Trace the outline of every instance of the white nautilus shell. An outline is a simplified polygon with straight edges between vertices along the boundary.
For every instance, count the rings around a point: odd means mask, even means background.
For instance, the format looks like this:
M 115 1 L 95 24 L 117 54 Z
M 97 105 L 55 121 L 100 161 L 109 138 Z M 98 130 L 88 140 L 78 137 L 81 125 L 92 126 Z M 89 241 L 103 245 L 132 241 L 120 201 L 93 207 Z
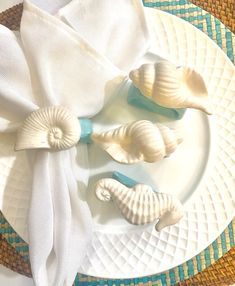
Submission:
M 129 76 L 133 83 L 141 92 L 145 96 L 163 107 L 172 108 L 194 108 L 206 112 L 207 114 L 211 114 L 211 109 L 206 85 L 202 76 L 193 69 L 186 67 L 178 67 L 167 61 L 163 61 L 155 64 L 150 63 L 148 64 L 144 64 L 137 69 L 130 72 Z
M 15 150 L 32 149 L 43 148 L 55 150 L 59 150 L 66 149 L 70 148 L 78 142 L 80 138 L 81 130 L 80 124 L 78 118 L 70 112 L 67 108 L 60 106 L 53 106 L 49 107 L 41 108 L 31 113 L 25 120 L 22 125 L 19 129 L 17 133 L 17 137 L 15 146 Z
M 122 126 L 116 129 L 101 133 L 95 134 L 97 133 L 92 134 L 92 140 L 96 143 L 110 155 L 111 155 L 113 159 L 121 163 L 132 164 L 140 161 L 153 162 L 160 160 L 174 152 L 178 145 L 178 144 L 182 142 L 182 137 L 180 132 L 169 128 L 161 124 L 155 124 L 146 120 L 140 120 Z
M 159 219 L 155 227 L 159 231 L 163 228 L 167 226 L 175 224 L 183 217 L 184 213 L 183 207 L 180 201 L 175 197 L 169 194 L 163 193 L 154 192 L 150 186 L 142 184 L 139 184 L 132 188 L 128 188 L 114 179 L 105 178 L 98 181 L 95 188 L 96 195 L 99 200 L 106 202 L 112 199 L 116 204 L 127 221 L 135 225 L 146 224 L 153 222 Z

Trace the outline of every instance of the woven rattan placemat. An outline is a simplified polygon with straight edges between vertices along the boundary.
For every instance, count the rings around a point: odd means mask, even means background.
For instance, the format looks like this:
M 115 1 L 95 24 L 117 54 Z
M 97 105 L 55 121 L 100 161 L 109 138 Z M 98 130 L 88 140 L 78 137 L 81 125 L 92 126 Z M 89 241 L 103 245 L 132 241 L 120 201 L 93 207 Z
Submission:
M 191 2 L 198 6 L 199 6 L 209 12 L 216 17 L 222 21 L 225 25 L 227 27 L 233 32 L 235 33 L 235 1 L 233 0 L 191 0 Z
M 204 9 L 211 14 L 218 18 L 227 27 L 233 32 L 235 33 L 235 1 L 233 0 L 192 0 L 189 2 L 191 2 L 200 7 Z M 21 15 L 22 11 L 22 4 L 15 5 L 13 9 L 9 9 L 2 13 L 1 12 L 0 19 L 0 23 L 8 27 L 13 30 L 17 30 L 20 24 Z M 157 2 L 163 3 L 163 1 L 159 1 Z M 148 2 L 155 2 L 153 1 L 145 1 Z M 166 6 L 170 6 L 168 4 L 167 2 Z M 184 2 L 186 1 L 182 1 L 180 2 Z M 177 2 L 176 0 L 175 3 Z
M 78 274 L 75 283 L 77 285 L 162 285 L 173 285 L 210 286 L 228 285 L 235 282 L 235 219 L 229 225 L 223 233 L 209 247 L 192 259 L 179 266 L 164 273 L 143 278 L 120 280 L 111 280 L 99 279 Z M 144 0 L 145 6 L 156 8 L 163 10 L 180 17 L 191 23 L 206 33 L 223 49 L 230 59 L 234 62 L 235 46 L 235 37 L 221 22 L 205 11 L 185 0 L 171 1 L 160 0 L 156 1 Z M 16 272 L 29 276 L 31 275 L 30 266 L 28 256 L 28 246 L 14 231 L 0 212 L 0 263 Z M 235 32 L 235 0 L 205 0 L 193 0 L 192 2 L 204 8 L 209 12 L 216 16 L 232 30 Z M 22 11 L 22 5 L 20 4 L 0 14 L 0 23 L 14 30 L 18 29 Z

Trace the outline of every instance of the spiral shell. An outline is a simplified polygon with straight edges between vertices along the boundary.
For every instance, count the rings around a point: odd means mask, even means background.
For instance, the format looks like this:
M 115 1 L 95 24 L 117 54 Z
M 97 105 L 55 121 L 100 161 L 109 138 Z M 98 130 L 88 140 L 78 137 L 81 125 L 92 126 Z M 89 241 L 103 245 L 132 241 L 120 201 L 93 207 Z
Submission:
M 17 138 L 15 146 L 15 150 L 32 149 L 43 148 L 55 150 L 61 150 L 70 148 L 78 142 L 81 134 L 81 129 L 79 121 L 69 110 L 64 107 L 60 106 L 52 106 L 39 109 L 31 113 L 25 120 L 22 125 L 19 129 L 17 133 Z
M 172 225 L 178 222 L 183 216 L 184 212 L 183 207 L 180 201 L 175 197 L 169 194 L 153 192 L 152 188 L 149 185 L 139 184 L 132 188 L 128 188 L 122 184 L 117 181 L 113 179 L 106 178 L 98 181 L 95 188 L 96 195 L 99 200 L 106 202 L 112 199 L 120 210 L 125 219 L 132 224 L 138 225 L 151 223 L 158 219 L 159 220 L 155 227 L 159 232 L 163 228 L 167 226 Z
M 145 120 L 140 120 L 122 126 L 116 129 L 98 134 L 94 133 L 91 138 L 95 142 L 115 160 L 121 163 L 132 164 L 140 161 L 153 162 L 160 160 L 174 152 L 178 145 L 178 144 L 182 142 L 182 137 L 179 132 L 177 132 L 161 124 L 153 124 L 152 122 Z
M 172 108 L 194 108 L 206 112 L 207 114 L 211 114 L 211 109 L 207 89 L 204 81 L 201 75 L 191 68 L 183 67 L 176 67 L 174 64 L 167 61 L 163 61 L 155 64 L 144 64 L 139 68 L 130 72 L 129 76 L 135 86 L 140 90 L 142 94 L 163 107 Z

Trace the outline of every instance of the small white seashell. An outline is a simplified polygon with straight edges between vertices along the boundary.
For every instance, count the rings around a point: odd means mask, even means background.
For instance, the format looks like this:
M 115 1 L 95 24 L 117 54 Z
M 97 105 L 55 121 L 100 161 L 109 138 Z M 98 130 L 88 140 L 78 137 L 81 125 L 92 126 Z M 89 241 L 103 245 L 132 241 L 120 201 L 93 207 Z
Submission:
M 178 144 L 182 142 L 182 138 L 179 133 L 161 124 L 153 124 L 152 122 L 145 120 L 140 120 L 122 126 L 116 129 L 98 134 L 92 134 L 92 140 L 113 157 L 113 159 L 121 163 L 132 164 L 140 161 L 153 162 L 160 160 L 174 152 L 178 145 Z
M 158 219 L 159 219 L 155 227 L 158 232 L 163 228 L 170 225 L 176 224 L 183 216 L 184 212 L 183 207 L 180 201 L 175 197 L 169 194 L 153 192 L 152 188 L 149 185 L 139 184 L 132 188 L 128 188 L 122 184 L 117 181 L 113 179 L 106 178 L 98 181 L 95 188 L 96 195 L 99 200 L 104 201 L 110 201 L 112 197 L 112 199 L 116 204 L 127 221 L 133 224 L 139 225 L 153 222 Z
M 41 108 L 31 113 L 25 120 L 22 125 L 18 130 L 17 134 L 17 138 L 15 146 L 15 150 L 32 149 L 43 148 L 55 150 L 59 150 L 66 149 L 70 148 L 78 142 L 81 134 L 81 129 L 79 121 L 67 108 L 60 106 L 53 106 L 49 107 Z
M 176 67 L 174 64 L 167 61 L 163 61 L 155 64 L 144 64 L 139 68 L 130 72 L 129 76 L 135 86 L 140 90 L 142 94 L 163 107 L 172 108 L 194 108 L 206 112 L 207 114 L 211 114 L 211 109 L 209 101 L 208 92 L 204 81 L 201 75 L 191 68 L 183 67 Z

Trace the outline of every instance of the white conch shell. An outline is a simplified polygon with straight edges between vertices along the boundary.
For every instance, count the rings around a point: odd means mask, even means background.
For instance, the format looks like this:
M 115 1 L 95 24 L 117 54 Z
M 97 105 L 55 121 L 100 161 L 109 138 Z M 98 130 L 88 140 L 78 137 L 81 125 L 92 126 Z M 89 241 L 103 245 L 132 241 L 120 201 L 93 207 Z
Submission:
M 98 144 L 103 149 L 111 155 L 113 159 L 121 163 L 132 164 L 140 161 L 153 162 L 160 160 L 174 152 L 178 144 L 182 142 L 182 138 L 180 133 L 161 124 L 153 124 L 152 122 L 145 120 L 140 120 L 122 126 L 116 129 L 98 134 L 92 134 L 92 140 Z
M 153 222 L 159 218 L 159 220 L 155 227 L 158 232 L 163 228 L 170 225 L 176 224 L 183 216 L 184 212 L 183 207 L 180 201 L 175 197 L 169 194 L 164 193 L 160 193 L 154 192 L 150 186 L 142 184 L 139 184 L 132 188 L 128 188 L 114 179 L 105 178 L 98 181 L 95 189 L 96 195 L 99 200 L 106 202 L 112 199 L 116 204 L 127 221 L 131 223 L 136 225 L 145 224 Z
M 17 133 L 17 138 L 15 146 L 15 150 L 31 149 L 44 148 L 48 149 L 57 150 L 67 149 L 71 147 L 77 143 L 80 139 L 81 129 L 79 121 L 67 108 L 60 106 L 53 106 L 49 107 L 41 108 L 31 113 L 25 120 L 22 125 L 19 129 Z
M 183 67 L 176 67 L 174 64 L 167 61 L 163 61 L 155 64 L 144 64 L 137 69 L 130 72 L 129 76 L 133 83 L 141 92 L 145 96 L 154 101 L 161 106 L 169 108 L 193 108 L 201 110 L 211 115 L 211 109 L 209 101 L 208 92 L 204 81 L 201 75 L 191 68 Z

